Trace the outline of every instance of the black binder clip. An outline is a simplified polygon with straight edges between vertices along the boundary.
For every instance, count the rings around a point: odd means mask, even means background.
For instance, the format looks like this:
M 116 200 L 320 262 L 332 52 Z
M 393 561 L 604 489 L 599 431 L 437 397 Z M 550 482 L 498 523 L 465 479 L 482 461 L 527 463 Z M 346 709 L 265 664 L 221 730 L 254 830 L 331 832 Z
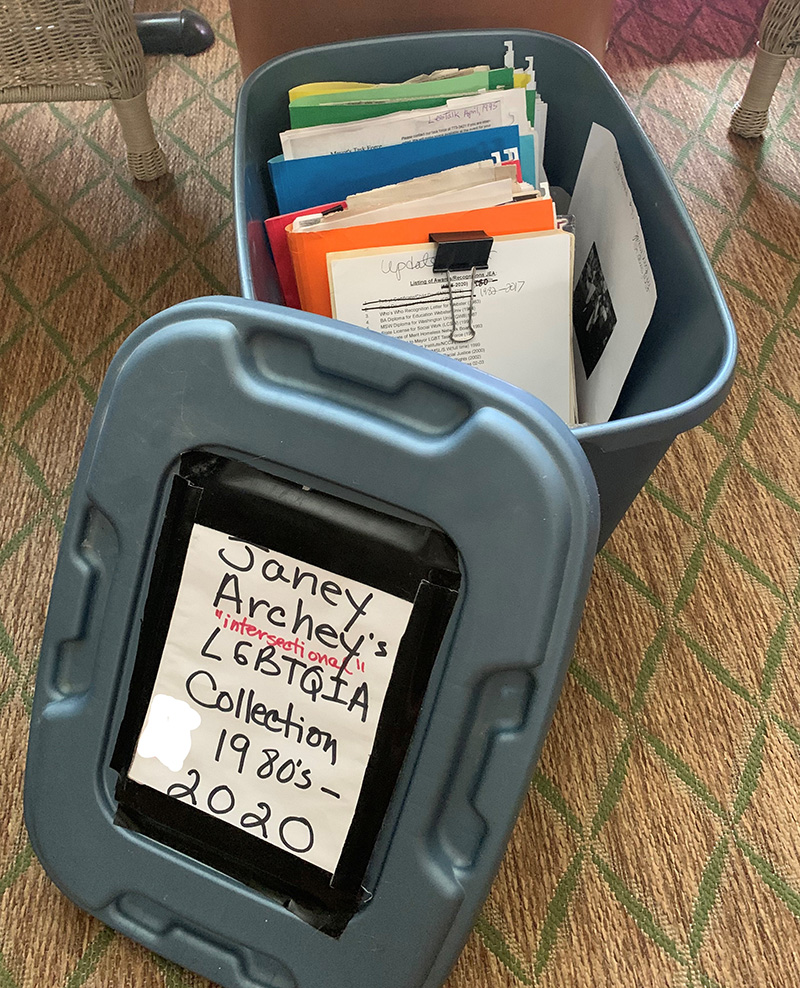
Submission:
M 433 270 L 435 274 L 444 271 L 446 275 L 450 301 L 452 328 L 450 339 L 454 342 L 469 342 L 476 336 L 472 326 L 475 285 L 475 270 L 488 268 L 488 262 L 494 239 L 482 231 L 462 231 L 460 232 L 434 233 L 429 234 L 429 240 L 436 244 Z M 458 335 L 455 314 L 455 301 L 450 272 L 471 271 L 467 330 L 465 335 Z

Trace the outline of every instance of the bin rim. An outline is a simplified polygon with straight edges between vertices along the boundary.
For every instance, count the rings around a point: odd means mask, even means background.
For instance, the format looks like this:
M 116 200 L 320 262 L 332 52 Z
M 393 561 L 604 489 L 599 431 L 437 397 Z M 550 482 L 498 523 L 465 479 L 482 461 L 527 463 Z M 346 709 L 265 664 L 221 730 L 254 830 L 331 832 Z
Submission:
M 245 93 L 251 89 L 260 75 L 280 62 L 293 59 L 298 55 L 310 52 L 322 52 L 346 48 L 357 48 L 376 44 L 388 44 L 398 42 L 409 42 L 439 36 L 451 38 L 518 36 L 522 35 L 544 38 L 560 46 L 572 49 L 595 64 L 603 73 L 616 92 L 616 88 L 602 65 L 594 55 L 578 43 L 550 32 L 534 29 L 507 26 L 499 28 L 479 29 L 462 28 L 453 30 L 441 29 L 425 31 L 369 36 L 365 36 L 321 45 L 304 46 L 281 54 L 263 63 L 251 72 L 243 82 L 237 98 L 237 111 Z
M 724 354 L 719 366 L 712 379 L 698 392 L 690 398 L 671 406 L 651 412 L 645 412 L 610 420 L 602 423 L 578 425 L 571 430 L 580 443 L 594 443 L 605 450 L 620 449 L 641 444 L 643 439 L 653 441 L 665 438 L 670 439 L 703 423 L 720 407 L 731 389 L 737 358 L 738 346 L 732 321 L 729 316 L 726 322 L 727 333 Z M 647 438 L 642 433 L 652 433 Z
M 691 397 L 680 402 L 652 411 L 638 413 L 599 423 L 578 425 L 571 430 L 580 442 L 596 444 L 605 450 L 622 449 L 649 441 L 671 439 L 703 423 L 720 407 L 732 388 L 738 353 L 738 340 L 734 324 L 712 266 L 691 218 L 686 213 L 687 227 L 718 309 L 725 334 L 723 351 L 717 368 L 708 383 Z M 686 212 L 686 206 L 670 181 L 669 192 L 676 200 L 681 211 Z

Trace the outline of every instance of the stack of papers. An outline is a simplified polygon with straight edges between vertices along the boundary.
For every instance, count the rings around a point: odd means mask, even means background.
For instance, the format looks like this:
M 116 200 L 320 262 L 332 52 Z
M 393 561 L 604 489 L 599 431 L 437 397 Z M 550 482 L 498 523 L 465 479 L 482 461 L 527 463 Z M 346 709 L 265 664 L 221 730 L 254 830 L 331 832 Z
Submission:
M 614 374 L 604 370 L 605 341 L 599 351 L 591 324 L 598 308 L 583 278 L 584 333 L 573 357 L 573 308 L 575 237 L 558 218 L 542 167 L 547 106 L 538 95 L 531 57 L 523 69 L 515 69 L 513 47 L 507 42 L 504 67 L 448 68 L 398 84 L 327 82 L 297 87 L 288 94 L 291 129 L 281 134 L 282 154 L 270 160 L 269 167 L 279 214 L 266 220 L 266 228 L 286 304 L 400 338 L 470 364 L 542 399 L 570 426 L 580 423 L 575 373 L 584 392 L 610 375 L 615 402 L 639 340 L 619 378 L 629 347 L 614 359 Z M 600 260 L 581 258 L 594 286 Z

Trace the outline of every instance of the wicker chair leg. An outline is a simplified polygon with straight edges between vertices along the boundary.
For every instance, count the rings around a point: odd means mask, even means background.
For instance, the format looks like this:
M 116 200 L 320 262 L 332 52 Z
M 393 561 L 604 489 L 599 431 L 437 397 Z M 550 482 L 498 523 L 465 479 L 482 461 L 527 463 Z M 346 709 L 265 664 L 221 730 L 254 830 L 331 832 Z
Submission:
M 742 137 L 751 138 L 760 136 L 765 132 L 768 121 L 768 112 L 771 101 L 787 60 L 792 56 L 785 54 L 774 54 L 758 46 L 755 63 L 743 97 L 735 106 L 730 125 L 732 131 Z
M 127 157 L 129 166 L 134 178 L 143 181 L 150 181 L 158 178 L 167 173 L 168 169 L 166 158 L 155 136 L 146 100 L 146 93 L 142 92 L 134 98 L 112 100 L 112 105 L 118 118 L 127 148 Z

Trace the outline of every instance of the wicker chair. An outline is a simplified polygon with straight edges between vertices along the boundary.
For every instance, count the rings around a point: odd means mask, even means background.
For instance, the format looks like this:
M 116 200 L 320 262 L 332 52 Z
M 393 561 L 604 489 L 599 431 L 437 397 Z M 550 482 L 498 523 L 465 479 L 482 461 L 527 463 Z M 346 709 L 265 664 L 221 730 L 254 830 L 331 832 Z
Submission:
M 743 97 L 735 106 L 730 125 L 731 130 L 740 136 L 750 138 L 761 136 L 767 128 L 769 107 L 787 60 L 791 57 L 800 53 L 800 0 L 769 0 L 761 22 L 755 63 Z
M 0 103 L 110 99 L 119 121 L 127 149 L 128 163 L 134 178 L 146 181 L 158 178 L 167 171 L 166 159 L 156 139 L 146 101 L 146 80 L 142 48 L 137 36 L 129 0 L 0 0 Z

